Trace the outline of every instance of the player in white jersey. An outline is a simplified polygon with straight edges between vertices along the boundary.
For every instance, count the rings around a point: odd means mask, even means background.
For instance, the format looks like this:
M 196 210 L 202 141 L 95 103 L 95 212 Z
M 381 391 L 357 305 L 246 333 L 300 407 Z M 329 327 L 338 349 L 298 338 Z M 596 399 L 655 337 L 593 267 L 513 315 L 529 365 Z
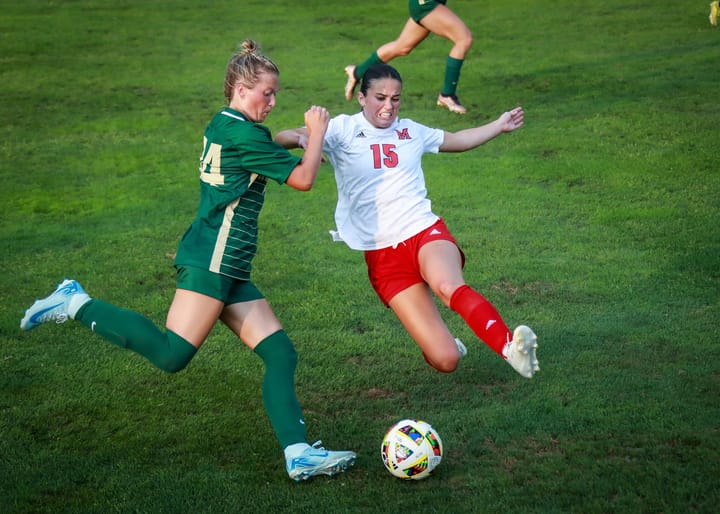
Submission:
M 335 214 L 337 228 L 334 237 L 345 242 L 350 248 L 364 251 L 371 284 L 382 301 L 391 308 L 422 351 L 427 362 L 441 372 L 453 372 L 467 351 L 464 345 L 452 336 L 434 303 L 433 292 L 447 306 L 458 313 L 479 338 L 510 363 L 515 370 L 530 379 L 539 368 L 536 352 L 537 338 L 529 327 L 521 324 L 511 333 L 494 306 L 479 293 L 466 284 L 463 278 L 464 255 L 441 218 L 433 213 L 427 194 L 421 162 L 424 153 L 463 152 L 481 145 L 503 133 L 513 131 L 523 126 L 524 114 L 521 106 L 505 113 L 489 124 L 454 132 L 429 128 L 411 120 L 399 118 L 402 81 L 398 72 L 386 63 L 369 67 L 363 76 L 358 99 L 363 111 L 352 116 L 340 115 L 331 120 L 324 138 L 323 148 L 334 168 L 338 192 L 338 202 Z M 287 148 L 305 147 L 308 133 L 305 127 L 278 132 L 276 140 Z
M 323 147 L 328 154 L 334 167 L 339 195 L 335 218 L 339 238 L 346 242 L 349 247 L 356 250 L 374 250 L 396 245 L 431 225 L 439 219 L 432 213 L 422 173 L 421 164 L 422 155 L 427 152 L 436 153 L 443 140 L 443 131 L 429 128 L 407 119 L 395 120 L 389 128 L 378 128 L 372 125 L 361 112 L 351 116 L 341 114 L 332 120 Z

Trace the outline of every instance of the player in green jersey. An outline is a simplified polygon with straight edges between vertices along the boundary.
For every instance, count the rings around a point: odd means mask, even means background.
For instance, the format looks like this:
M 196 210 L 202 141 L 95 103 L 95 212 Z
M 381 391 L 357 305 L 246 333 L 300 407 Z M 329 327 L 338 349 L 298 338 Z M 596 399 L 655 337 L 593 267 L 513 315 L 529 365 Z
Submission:
M 322 159 L 322 144 L 330 116 L 325 108 L 313 106 L 305 113 L 305 124 L 310 135 L 302 158 L 293 155 L 273 140 L 269 130 L 261 124 L 275 106 L 279 82 L 279 70 L 271 60 L 260 53 L 257 43 L 245 39 L 238 53 L 231 58 L 226 71 L 225 90 L 228 106 L 215 115 L 205 130 L 200 166 L 200 203 L 197 216 L 181 240 L 175 260 L 177 271 L 177 288 L 167 316 L 165 332 L 140 314 L 91 298 L 75 280 L 64 280 L 49 297 L 34 302 L 21 321 L 21 329 L 28 330 L 48 321 L 64 322 L 68 318 L 75 319 L 116 345 L 139 353 L 160 369 L 172 373 L 184 369 L 204 342 L 217 321 L 221 321 L 264 361 L 263 401 L 272 426 L 285 454 L 287 472 L 292 479 L 300 481 L 319 474 L 331 475 L 344 471 L 355 462 L 356 454 L 350 451 L 330 451 L 308 443 L 302 411 L 295 393 L 294 378 L 297 356 L 294 346 L 265 298 L 250 280 L 251 264 L 256 252 L 258 216 L 263 204 L 266 183 L 270 179 L 305 192 L 313 186 Z
M 472 44 L 472 33 L 463 21 L 451 10 L 446 5 L 446 0 L 408 0 L 410 16 L 397 39 L 382 45 L 364 61 L 356 66 L 352 64 L 345 67 L 347 78 L 345 89 L 345 99 L 351 101 L 357 84 L 369 67 L 374 64 L 387 63 L 396 57 L 409 55 L 431 32 L 449 40 L 453 43 L 446 61 L 444 81 L 442 89 L 437 98 L 437 105 L 459 114 L 466 114 L 466 109 L 457 98 L 456 91 L 464 59 Z

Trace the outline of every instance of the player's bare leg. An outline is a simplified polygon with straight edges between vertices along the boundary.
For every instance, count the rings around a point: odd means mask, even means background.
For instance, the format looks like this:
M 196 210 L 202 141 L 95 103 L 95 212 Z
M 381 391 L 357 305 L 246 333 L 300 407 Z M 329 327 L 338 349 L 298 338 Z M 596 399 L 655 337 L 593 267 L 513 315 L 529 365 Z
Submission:
M 462 262 L 460 252 L 456 245 L 450 241 L 438 240 L 426 244 L 421 248 L 418 256 L 423 277 L 443 303 L 450 307 L 452 297 L 461 287 L 467 290 L 463 293 L 481 299 L 478 294 L 465 285 L 462 275 Z M 465 318 L 474 332 L 505 359 L 518 373 L 527 378 L 532 378 L 535 372 L 539 370 L 539 363 L 536 355 L 537 338 L 529 327 L 522 325 L 516 328 L 511 337 L 500 316 L 490 304 L 483 299 L 485 314 L 493 313 L 488 319 L 494 320 L 493 330 L 502 326 L 502 331 L 490 337 L 490 332 L 482 333 L 475 324 L 475 319 Z M 482 314 L 479 321 L 485 326 L 485 318 Z M 462 316 L 464 310 L 454 306 Z
M 400 292 L 390 300 L 389 305 L 409 334 L 420 348 L 429 364 L 439 371 L 448 373 L 455 370 L 462 355 L 462 351 L 442 319 L 428 287 L 423 283 L 418 283 Z
M 350 101 L 354 94 L 357 83 L 361 80 L 364 73 L 371 65 L 379 63 L 387 63 L 397 57 L 407 55 L 423 40 L 427 37 L 429 31 L 416 23 L 412 19 L 408 19 L 398 38 L 381 46 L 364 61 L 357 65 L 351 64 L 346 66 L 344 70 L 347 77 L 344 93 L 346 100 Z
M 437 99 L 437 105 L 444 107 L 455 113 L 464 114 L 468 111 L 460 102 L 455 92 L 456 85 L 459 78 L 460 69 L 467 53 L 472 45 L 473 39 L 471 31 L 466 25 L 454 12 L 444 5 L 439 5 L 421 20 L 422 25 L 433 33 L 449 40 L 453 43 L 449 56 L 444 87 Z
M 167 315 L 166 328 L 184 339 L 197 348 L 203 344 L 216 322 L 223 308 L 223 303 L 216 299 L 197 292 L 181 289 L 177 289 Z
M 419 249 L 418 260 L 423 278 L 445 306 L 449 307 L 452 294 L 459 287 L 465 284 L 462 273 L 462 257 L 459 249 L 452 241 L 444 240 L 436 240 L 425 244 Z
M 377 49 L 377 56 L 385 63 L 387 63 L 395 58 L 408 55 L 430 34 L 430 30 L 418 24 L 413 19 L 408 19 L 397 39 L 386 43 Z

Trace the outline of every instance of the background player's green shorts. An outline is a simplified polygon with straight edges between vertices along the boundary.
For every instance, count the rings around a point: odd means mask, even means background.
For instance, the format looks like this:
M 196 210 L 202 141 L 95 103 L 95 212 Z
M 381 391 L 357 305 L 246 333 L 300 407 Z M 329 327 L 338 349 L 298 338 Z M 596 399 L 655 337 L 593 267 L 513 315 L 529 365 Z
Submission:
M 177 268 L 177 288 L 193 291 L 220 300 L 226 305 L 261 299 L 265 297 L 251 281 L 242 281 L 223 275 L 199 268 L 186 266 Z
M 410 16 L 416 23 L 420 24 L 421 19 L 424 17 L 440 4 L 445 4 L 447 0 L 409 0 L 409 8 Z

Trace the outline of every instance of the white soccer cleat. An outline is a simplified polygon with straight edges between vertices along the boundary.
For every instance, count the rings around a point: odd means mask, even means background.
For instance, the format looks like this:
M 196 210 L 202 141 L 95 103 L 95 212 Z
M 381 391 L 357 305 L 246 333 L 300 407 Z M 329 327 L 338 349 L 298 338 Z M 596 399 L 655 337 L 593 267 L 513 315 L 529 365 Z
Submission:
M 340 473 L 345 472 L 347 468 L 353 465 L 357 457 L 355 453 L 351 451 L 330 451 L 320 447 L 321 441 L 317 441 L 297 457 L 286 459 L 286 469 L 290 478 L 296 481 L 306 480 L 313 476 L 324 474 L 330 476 Z
M 346 100 L 348 101 L 352 100 L 356 86 L 357 86 L 358 79 L 356 79 L 354 74 L 356 69 L 356 65 L 347 65 L 344 70 L 347 77 L 347 81 L 344 90 L 344 95 Z
M 456 95 L 447 95 L 439 94 L 437 100 L 437 105 L 446 108 L 451 112 L 459 114 L 465 114 L 467 110 L 460 102 Z
M 54 321 L 57 323 L 64 323 L 70 317 L 72 319 L 80 307 L 85 303 L 91 299 L 76 280 L 65 279 L 62 283 L 58 285 L 54 292 L 44 299 L 36 300 L 32 306 L 26 310 L 25 314 L 20 323 L 20 327 L 24 330 L 30 330 L 43 323 Z
M 461 358 L 467 357 L 468 351 L 466 347 L 459 338 L 455 338 L 455 342 L 457 346 Z
M 532 378 L 535 372 L 540 371 L 539 362 L 536 356 L 537 342 L 537 337 L 529 327 L 520 324 L 515 330 L 513 334 L 513 340 L 507 343 L 503 350 L 503 356 L 507 361 L 518 373 L 527 378 Z

